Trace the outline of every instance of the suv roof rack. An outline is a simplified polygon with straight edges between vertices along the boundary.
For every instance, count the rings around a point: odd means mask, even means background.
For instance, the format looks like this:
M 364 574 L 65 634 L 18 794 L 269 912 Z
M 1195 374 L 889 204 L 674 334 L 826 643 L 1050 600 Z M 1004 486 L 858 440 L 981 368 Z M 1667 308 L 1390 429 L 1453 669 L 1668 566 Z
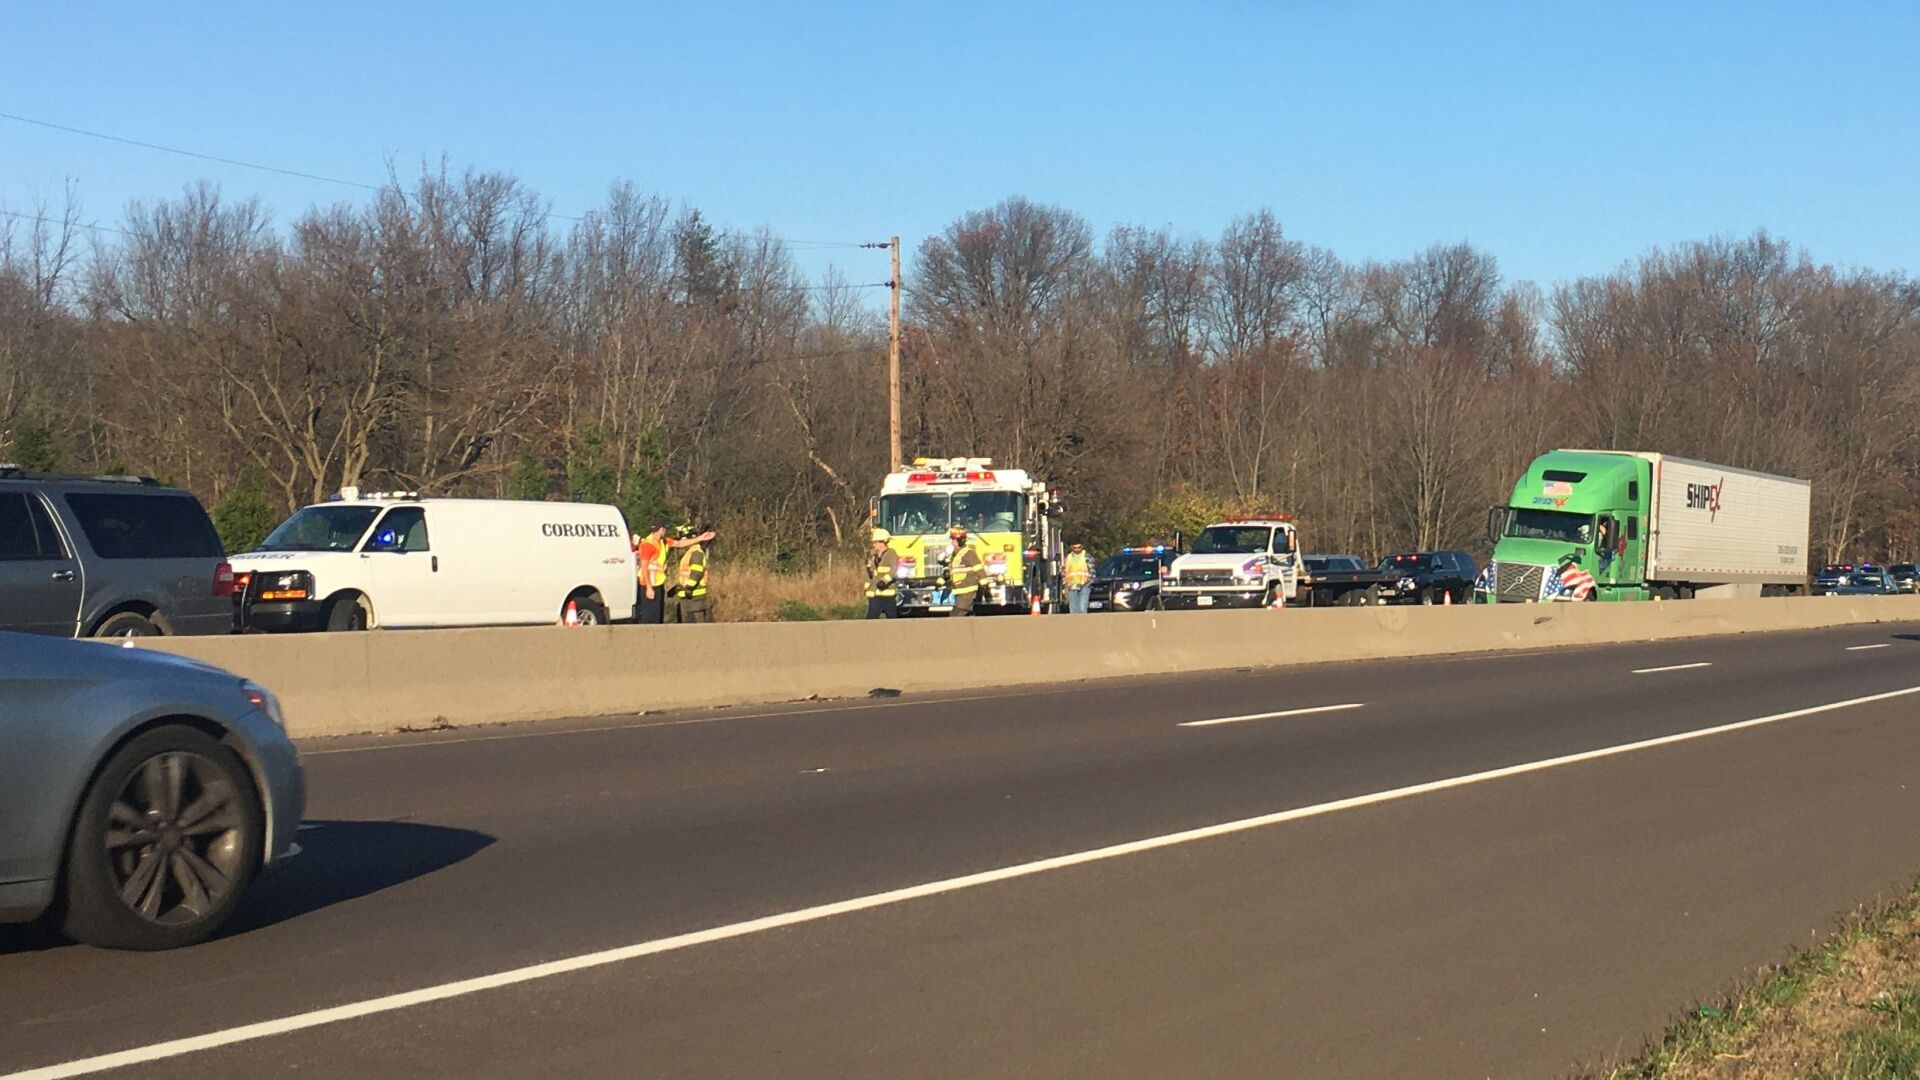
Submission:
M 71 474 L 30 470 L 16 464 L 0 463 L 0 479 L 17 480 L 118 483 L 145 486 L 160 486 L 159 481 L 151 477 L 117 474 Z

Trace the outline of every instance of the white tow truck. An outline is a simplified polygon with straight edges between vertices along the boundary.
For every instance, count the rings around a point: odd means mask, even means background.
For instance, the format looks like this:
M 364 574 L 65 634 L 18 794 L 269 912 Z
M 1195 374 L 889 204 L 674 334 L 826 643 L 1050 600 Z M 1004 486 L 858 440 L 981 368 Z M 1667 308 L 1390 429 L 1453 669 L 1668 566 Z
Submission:
M 1226 518 L 1207 527 L 1195 538 L 1188 552 L 1174 561 L 1160 590 L 1161 605 L 1170 610 L 1224 607 L 1268 607 L 1294 599 L 1304 570 L 1295 527 L 1286 514 Z

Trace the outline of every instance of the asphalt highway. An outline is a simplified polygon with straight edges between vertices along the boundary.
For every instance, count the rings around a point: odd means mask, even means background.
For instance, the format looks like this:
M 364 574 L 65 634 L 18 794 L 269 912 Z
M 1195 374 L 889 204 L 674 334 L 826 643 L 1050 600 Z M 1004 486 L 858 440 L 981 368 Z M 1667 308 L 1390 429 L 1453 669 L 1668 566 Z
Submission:
M 303 745 L 312 797 L 302 856 L 258 886 L 232 933 L 191 951 L 134 955 L 69 946 L 33 930 L 0 930 L 0 1075 L 472 1077 L 1549 1077 L 1636 1049 L 1675 1012 L 1827 931 L 1842 912 L 1920 875 L 1920 626 L 1878 627 L 1486 656 L 1382 662 L 468 730 Z

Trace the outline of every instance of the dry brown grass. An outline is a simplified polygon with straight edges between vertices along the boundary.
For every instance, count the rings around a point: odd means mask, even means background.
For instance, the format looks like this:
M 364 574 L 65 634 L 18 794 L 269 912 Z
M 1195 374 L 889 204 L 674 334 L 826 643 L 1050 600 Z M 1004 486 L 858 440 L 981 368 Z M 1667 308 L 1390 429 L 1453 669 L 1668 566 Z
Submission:
M 824 617 L 851 614 L 854 608 L 865 613 L 863 566 L 851 559 L 836 560 L 832 570 L 785 574 L 758 567 L 729 565 L 716 560 L 711 569 L 711 592 L 717 621 L 772 621 L 784 603 L 802 604 Z

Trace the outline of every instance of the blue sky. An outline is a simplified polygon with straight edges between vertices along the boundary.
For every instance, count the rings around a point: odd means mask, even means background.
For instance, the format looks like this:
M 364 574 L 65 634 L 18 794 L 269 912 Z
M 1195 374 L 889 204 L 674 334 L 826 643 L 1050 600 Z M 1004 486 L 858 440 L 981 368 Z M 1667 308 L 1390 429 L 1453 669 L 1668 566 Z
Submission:
M 1836 264 L 1909 272 L 1920 269 L 1920 5 L 1739 4 L 999 3 L 933 4 L 390 3 L 314 5 L 16 4 L 0 44 L 0 112 L 374 184 L 394 159 L 407 174 L 425 157 L 514 173 L 570 214 L 596 205 L 615 178 L 702 209 L 715 222 L 810 240 L 861 241 L 899 232 L 910 246 L 963 213 L 1018 194 L 1078 211 L 1100 232 L 1126 222 L 1212 237 L 1236 214 L 1270 207 L 1294 237 L 1354 260 L 1400 258 L 1432 243 L 1467 240 L 1495 255 L 1509 278 L 1551 283 L 1611 269 L 1654 246 L 1765 228 Z M 75 181 L 90 221 L 115 223 L 128 199 L 164 197 L 203 177 L 235 195 L 259 195 L 283 222 L 310 205 L 359 198 L 355 190 L 165 155 L 0 120 L 0 205 L 19 211 Z M 881 254 L 811 246 L 796 251 L 811 272 L 837 262 L 855 282 L 885 279 Z

